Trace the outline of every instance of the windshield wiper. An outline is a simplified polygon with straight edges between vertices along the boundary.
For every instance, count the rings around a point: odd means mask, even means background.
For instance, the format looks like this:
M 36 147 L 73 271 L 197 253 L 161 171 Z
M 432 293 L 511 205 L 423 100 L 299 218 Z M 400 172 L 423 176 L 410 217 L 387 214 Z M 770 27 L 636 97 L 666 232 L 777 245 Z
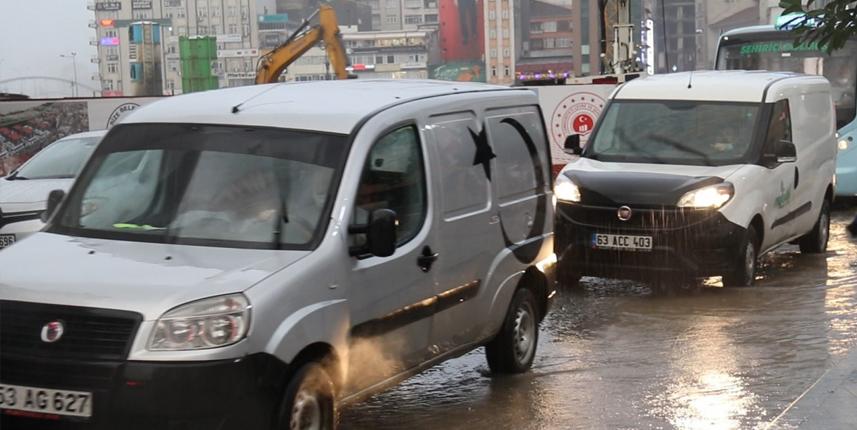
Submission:
M 672 147 L 685 152 L 702 157 L 707 165 L 712 165 L 712 163 L 709 154 L 697 149 L 684 144 L 668 137 L 654 133 L 650 133 L 645 136 L 648 138 L 652 138 L 656 140 L 666 144 Z

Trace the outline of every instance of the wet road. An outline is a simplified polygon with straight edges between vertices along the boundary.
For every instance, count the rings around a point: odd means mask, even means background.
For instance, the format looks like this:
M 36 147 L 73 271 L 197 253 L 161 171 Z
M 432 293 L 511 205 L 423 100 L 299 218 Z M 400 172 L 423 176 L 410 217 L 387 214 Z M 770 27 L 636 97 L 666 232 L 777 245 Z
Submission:
M 489 379 L 482 349 L 432 369 L 391 390 L 342 412 L 343 429 L 543 429 L 594 428 L 694 429 L 764 428 L 834 363 L 857 344 L 857 240 L 848 238 L 844 226 L 856 211 L 835 212 L 827 256 L 802 256 L 795 245 L 784 247 L 764 258 L 761 277 L 754 288 L 724 289 L 715 282 L 664 294 L 653 294 L 644 284 L 585 278 L 586 290 L 582 295 L 561 294 L 542 328 L 534 370 L 526 375 Z

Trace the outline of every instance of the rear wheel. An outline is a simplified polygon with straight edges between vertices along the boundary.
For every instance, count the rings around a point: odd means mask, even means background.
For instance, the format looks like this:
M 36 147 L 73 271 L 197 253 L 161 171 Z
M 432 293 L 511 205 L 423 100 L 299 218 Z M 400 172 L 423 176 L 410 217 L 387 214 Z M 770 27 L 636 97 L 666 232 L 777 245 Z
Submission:
M 490 370 L 496 374 L 523 373 L 530 368 L 534 359 L 538 337 L 538 328 L 539 318 L 535 298 L 531 290 L 524 287 L 516 291 L 501 329 L 497 336 L 486 345 L 486 356 Z
M 826 199 L 822 205 L 821 211 L 818 219 L 812 230 L 804 236 L 800 238 L 799 245 L 801 252 L 807 254 L 812 254 L 825 253 L 828 245 L 830 220 L 830 207 L 829 203 Z
M 739 248 L 739 255 L 734 264 L 734 268 L 728 273 L 723 275 L 722 279 L 724 287 L 734 287 L 753 286 L 758 260 L 758 254 L 760 245 L 759 238 L 754 226 L 750 226 L 747 230 L 744 238 Z
M 288 383 L 281 405 L 278 422 L 276 430 L 331 430 L 335 428 L 335 411 L 334 388 L 331 378 L 321 365 L 315 362 L 311 362 L 301 366 Z

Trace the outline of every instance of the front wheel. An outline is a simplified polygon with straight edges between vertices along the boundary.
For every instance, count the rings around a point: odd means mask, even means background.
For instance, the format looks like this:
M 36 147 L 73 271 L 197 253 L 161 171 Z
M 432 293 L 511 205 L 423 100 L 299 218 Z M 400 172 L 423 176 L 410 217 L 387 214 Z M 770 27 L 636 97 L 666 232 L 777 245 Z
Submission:
M 537 307 L 533 293 L 528 288 L 522 288 L 516 291 L 501 329 L 495 338 L 486 345 L 486 356 L 490 370 L 496 374 L 521 373 L 526 372 L 531 366 L 534 359 L 538 337 L 539 316 L 536 311 Z
M 335 426 L 335 406 L 333 382 L 327 372 L 317 363 L 311 362 L 301 366 L 288 383 L 280 409 L 278 424 L 275 430 L 333 430 Z
M 818 219 L 812 230 L 804 236 L 800 238 L 799 245 L 801 253 L 812 254 L 825 253 L 828 245 L 830 220 L 830 207 L 829 203 L 826 199 L 822 205 L 821 211 Z
M 739 255 L 734 264 L 733 269 L 722 277 L 724 287 L 740 287 L 753 285 L 758 261 L 759 243 L 758 235 L 753 226 L 749 226 L 747 230 L 744 238 L 739 248 Z

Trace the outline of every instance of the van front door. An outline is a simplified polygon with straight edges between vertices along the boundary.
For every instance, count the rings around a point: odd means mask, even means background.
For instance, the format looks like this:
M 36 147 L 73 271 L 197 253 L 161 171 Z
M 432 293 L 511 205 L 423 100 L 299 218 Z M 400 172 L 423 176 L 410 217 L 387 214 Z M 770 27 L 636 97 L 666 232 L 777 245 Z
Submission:
M 795 189 L 800 183 L 802 173 L 795 162 L 784 162 L 769 167 L 769 171 L 765 179 L 764 189 L 770 190 L 767 194 L 767 211 L 764 215 L 768 230 L 765 234 L 765 241 L 764 248 L 777 244 L 790 238 L 795 230 L 795 221 L 805 209 L 800 207 L 796 200 Z M 763 154 L 779 154 L 779 146 L 784 142 L 792 142 L 793 137 L 789 105 L 788 100 L 780 100 L 774 104 L 770 119 L 763 150 Z
M 350 234 L 350 240 L 354 256 L 348 292 L 352 310 L 351 347 L 349 353 L 348 385 L 345 393 L 355 393 L 425 361 L 431 333 L 434 307 L 433 277 L 431 272 L 424 271 L 417 265 L 424 248 L 432 246 L 431 237 L 430 201 L 427 197 L 427 179 L 422 146 L 415 126 L 408 125 L 396 128 L 375 142 L 364 165 L 350 225 L 364 225 L 368 223 L 372 212 L 379 209 L 389 209 L 395 212 L 398 220 L 396 250 L 391 257 L 370 256 L 366 250 L 365 234 Z

